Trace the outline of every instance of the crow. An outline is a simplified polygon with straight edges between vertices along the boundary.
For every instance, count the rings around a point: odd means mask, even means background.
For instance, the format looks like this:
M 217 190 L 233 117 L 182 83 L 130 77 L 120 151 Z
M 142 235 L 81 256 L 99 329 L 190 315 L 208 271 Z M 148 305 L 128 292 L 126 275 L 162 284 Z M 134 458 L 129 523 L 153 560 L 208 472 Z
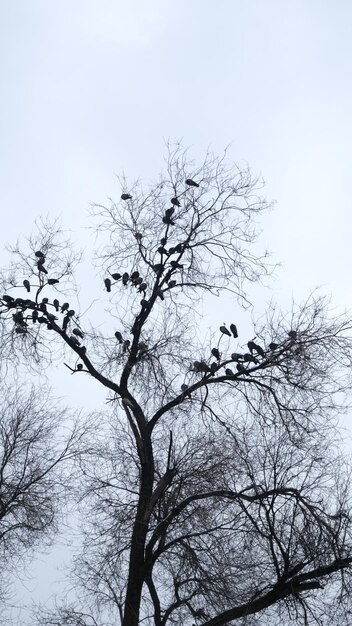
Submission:
M 185 392 L 189 389 L 189 386 L 188 385 L 184 383 L 184 384 L 181 385 L 181 389 L 184 393 Z
M 37 267 L 39 272 L 41 272 L 45 274 L 49 274 L 48 273 L 43 264 L 44 262 L 44 257 L 37 262 Z
M 127 283 L 129 279 L 129 274 L 126 272 L 122 275 L 122 279 L 123 285 L 127 285 Z
M 3 295 L 2 297 L 2 301 L 3 300 L 7 303 L 14 302 L 14 298 L 11 296 L 7 295 Z
M 292 330 L 288 332 L 288 335 L 294 342 L 297 338 L 297 331 L 293 330 Z
M 175 206 L 180 207 L 181 205 L 177 197 L 173 197 L 171 200 L 171 204 Z
M 47 282 L 48 282 L 49 285 L 53 285 L 59 283 L 59 279 L 53 278 L 49 278 Z
M 269 347 L 270 350 L 273 351 L 277 350 L 279 347 L 279 345 L 277 343 L 273 342 L 271 342 L 268 347 Z
M 130 344 L 130 340 L 124 340 L 123 343 L 123 351 L 124 353 L 128 351 Z
M 72 331 L 72 333 L 78 337 L 80 337 L 82 339 L 84 338 L 84 334 L 77 328 L 74 328 Z
M 117 281 L 121 278 L 121 274 L 119 273 L 113 273 L 112 276 L 113 280 Z
M 70 303 L 67 302 L 63 303 L 63 304 L 61 308 L 61 311 L 62 313 L 69 309 L 69 304 Z
M 185 180 L 185 184 L 192 187 L 199 187 L 199 184 L 197 183 L 193 180 L 189 178 Z
M 234 372 L 229 368 L 226 368 L 225 371 L 226 376 L 234 376 Z
M 139 275 L 139 271 L 136 270 L 132 272 L 130 277 L 131 281 L 136 281 L 138 279 Z
M 220 331 L 224 334 L 230 337 L 231 337 L 231 333 L 230 332 L 226 327 L 225 325 L 221 326 L 220 327 Z
M 178 262 L 176 261 L 171 261 L 170 264 L 173 269 L 183 269 L 184 266 Z
M 28 280 L 26 278 L 24 281 L 23 279 L 23 284 L 27 291 L 28 292 L 30 292 L 30 284 Z
M 114 334 L 116 338 L 120 344 L 123 342 L 123 338 L 121 333 L 118 331 L 117 330 Z
M 38 311 L 36 310 L 34 310 L 32 314 L 32 319 L 33 323 L 37 323 L 36 322 L 38 319 Z
M 258 364 L 258 360 L 251 354 L 249 353 L 245 353 L 243 356 L 243 360 L 246 362 L 252 362 L 256 364 Z
M 255 348 L 259 356 L 263 358 L 265 357 L 265 352 L 261 346 L 257 344 L 255 344 Z
M 157 251 L 161 254 L 164 255 L 162 254 L 168 255 L 168 251 L 162 246 L 160 246 Z
M 127 193 L 123 193 L 121 196 L 121 199 L 126 201 L 127 200 L 131 200 L 132 198 L 132 196 L 131 195 Z
M 56 299 L 53 300 L 53 304 L 54 306 L 56 311 L 58 312 L 59 310 L 59 301 Z
M 152 266 L 154 271 L 157 273 L 160 273 L 158 272 L 162 271 L 163 267 L 164 267 L 162 263 L 157 263 Z
M 220 360 L 220 353 L 218 349 L 216 348 L 212 348 L 211 353 L 217 360 Z
M 70 322 L 70 317 L 66 315 L 63 320 L 62 327 L 63 331 L 66 332 L 68 326 L 69 320 Z M 38 320 L 39 322 L 39 319 Z
M 253 353 L 253 352 L 256 348 L 256 344 L 252 341 L 249 341 L 247 344 L 249 350 L 252 355 Z
M 174 280 L 172 280 L 168 282 L 168 287 L 170 288 L 174 288 L 172 287 L 176 286 L 177 282 Z
M 193 363 L 193 368 L 195 372 L 200 373 L 205 372 L 203 373 L 211 372 L 211 370 L 208 364 L 203 361 L 200 362 L 196 361 L 194 362 Z
M 241 363 L 237 363 L 236 367 L 238 372 L 242 373 L 245 372 L 245 368 L 244 367 Z
M 216 372 L 218 368 L 218 364 L 216 362 L 212 362 L 210 365 L 211 374 L 214 375 Z
M 78 339 L 73 334 L 72 336 L 71 334 L 70 339 L 76 346 L 80 346 L 80 343 Z
M 237 361 L 243 358 L 244 356 L 243 354 L 239 353 L 232 353 L 231 355 L 231 359 L 235 361 Z
M 147 284 L 144 282 L 140 284 L 138 291 L 141 292 L 145 292 L 147 288 Z
M 164 215 L 163 220 L 162 220 L 164 224 L 169 225 L 173 225 L 171 226 L 175 225 L 175 223 L 171 218 L 166 216 L 167 215 Z
M 133 235 L 135 236 L 136 240 L 140 242 L 142 240 L 143 236 L 143 234 L 139 232 L 137 232 Z
M 175 208 L 173 207 L 169 208 L 165 211 L 165 216 L 169 218 L 174 214 L 175 210 Z
M 111 280 L 109 278 L 105 278 L 104 281 L 104 282 L 107 292 L 111 292 Z
M 167 240 L 164 236 L 163 238 L 161 238 L 160 242 L 162 246 L 165 246 L 167 242 Z
M 78 363 L 76 367 L 77 371 L 82 371 L 83 367 L 83 364 L 79 363 Z
M 68 310 L 67 312 L 67 316 L 69 317 L 73 317 L 75 315 L 75 311 L 73 310 Z
M 230 329 L 234 337 L 234 338 L 238 338 L 238 333 L 236 325 L 232 323 L 231 325 L 230 323 Z
M 40 251 L 36 251 L 35 254 L 35 256 L 42 259 L 45 259 L 45 257 L 42 251 L 38 250 Z M 43 260 L 42 262 L 44 262 Z

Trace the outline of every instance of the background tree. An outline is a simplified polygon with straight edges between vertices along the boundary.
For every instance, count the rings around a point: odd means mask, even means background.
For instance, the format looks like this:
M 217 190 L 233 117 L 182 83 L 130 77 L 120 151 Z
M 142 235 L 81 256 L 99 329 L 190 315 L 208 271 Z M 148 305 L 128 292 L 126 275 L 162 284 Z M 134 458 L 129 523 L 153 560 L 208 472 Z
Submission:
M 72 472 L 72 461 L 78 451 L 82 430 L 73 425 L 68 433 L 59 426 L 66 415 L 66 411 L 57 407 L 53 410 L 48 402 L 48 395 L 43 389 L 19 390 L 2 385 L 0 407 L 0 521 L 1 601 L 3 608 L 8 602 L 8 584 L 10 572 L 16 573 L 19 564 L 23 567 L 23 559 L 37 546 L 51 541 L 63 514 L 63 508 Z
M 67 245 L 54 230 L 43 231 L 29 241 L 30 252 L 17 245 L 10 272 L 5 273 L 1 312 L 4 336 L 3 357 L 23 355 L 38 368 L 55 354 L 75 375 L 91 377 L 107 389 L 111 411 L 95 415 L 97 430 L 90 452 L 81 463 L 81 504 L 84 514 L 84 550 L 75 562 L 75 576 L 83 593 L 84 610 L 65 608 L 55 615 L 42 614 L 41 624 L 90 624 L 94 621 L 132 626 L 142 623 L 217 626 L 230 623 L 254 624 L 265 620 L 301 623 L 350 623 L 351 510 L 348 467 L 336 445 L 336 419 L 350 384 L 351 350 L 351 318 L 330 314 L 327 301 L 315 296 L 286 316 L 270 307 L 265 324 L 257 325 L 247 337 L 236 324 L 235 305 L 250 305 L 245 288 L 270 272 L 266 254 L 259 255 L 256 240 L 256 218 L 269 206 L 259 195 L 260 185 L 247 170 L 241 170 L 210 154 L 197 169 L 178 146 L 170 150 L 165 174 L 145 192 L 140 184 L 128 185 L 123 178 L 121 200 L 108 206 L 96 206 L 93 212 L 98 219 L 97 234 L 106 238 L 97 253 L 101 263 L 104 304 L 82 315 L 59 295 L 72 285 L 73 257 L 67 256 Z M 199 304 L 223 293 L 231 294 L 234 309 L 217 330 L 206 338 L 199 327 Z

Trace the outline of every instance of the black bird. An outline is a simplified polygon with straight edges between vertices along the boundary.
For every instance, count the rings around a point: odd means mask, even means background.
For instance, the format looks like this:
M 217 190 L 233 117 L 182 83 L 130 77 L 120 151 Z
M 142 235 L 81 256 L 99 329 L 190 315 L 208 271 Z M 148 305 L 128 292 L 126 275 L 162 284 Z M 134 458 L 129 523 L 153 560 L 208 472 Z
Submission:
M 234 338 L 238 338 L 238 333 L 236 325 L 232 323 L 231 325 L 230 323 L 230 329 L 234 337 Z
M 139 276 L 139 271 L 136 270 L 132 272 L 130 278 L 132 282 L 133 280 L 133 282 L 137 280 Z
M 171 288 L 172 288 L 178 283 L 174 280 L 172 280 L 168 282 L 168 287 Z
M 171 225 L 175 225 L 175 222 L 169 217 L 165 215 L 164 214 L 163 220 L 162 220 L 164 224 Z
M 47 311 L 47 307 L 45 302 L 41 302 L 39 306 L 41 312 L 45 313 L 46 315 Z
M 47 282 L 48 282 L 49 285 L 53 285 L 59 283 L 59 279 L 53 278 L 49 278 Z
M 131 200 L 132 198 L 132 196 L 131 195 L 127 193 L 123 193 L 121 196 L 121 199 L 126 201 L 127 200 Z
M 145 292 L 147 288 L 147 284 L 144 282 L 140 284 L 138 291 L 141 292 Z
M 126 272 L 122 275 L 122 279 L 123 285 L 127 285 L 127 283 L 129 279 L 129 274 Z
M 116 338 L 120 344 L 123 342 L 123 338 L 121 333 L 118 331 L 117 330 L 114 334 Z
M 105 278 L 104 281 L 104 282 L 107 292 L 111 292 L 111 280 L 109 278 Z
M 32 313 L 32 318 L 33 324 L 34 322 L 35 324 L 38 319 L 38 311 L 36 310 L 35 309 Z
M 136 232 L 134 236 L 135 236 L 136 240 L 140 242 L 142 240 L 143 236 L 143 234 L 139 232 Z
M 27 330 L 25 326 L 18 326 L 15 328 L 15 332 L 18 334 L 26 334 Z
M 173 197 L 171 200 L 171 204 L 175 206 L 180 207 L 181 205 L 177 197 Z
M 123 351 L 124 353 L 128 351 L 130 344 L 130 340 L 124 340 L 123 343 Z
M 19 311 L 12 315 L 13 319 L 16 324 L 23 324 L 24 320 L 22 311 Z
M 288 335 L 294 342 L 297 338 L 297 331 L 293 330 L 292 330 L 288 332 Z
M 232 353 L 231 355 L 231 359 L 235 361 L 237 361 L 243 358 L 244 356 L 243 354 L 239 353 Z
M 176 261 L 171 261 L 170 264 L 173 269 L 183 269 L 184 266 L 178 262 Z
M 117 281 L 121 278 L 121 274 L 119 273 L 113 273 L 112 276 L 113 280 Z
M 75 315 L 75 311 L 73 310 L 68 310 L 67 312 L 67 316 L 69 317 L 73 317 Z
M 24 281 L 23 279 L 23 284 L 27 291 L 28 292 L 30 292 L 30 284 L 28 280 L 26 278 Z
M 242 373 L 246 371 L 243 365 L 241 364 L 243 363 L 237 363 L 236 367 L 238 372 Z
M 193 368 L 195 372 L 200 373 L 206 373 L 211 372 L 211 370 L 208 364 L 203 361 L 200 362 L 196 361 L 194 362 L 193 363 Z
M 158 273 L 161 271 L 162 271 L 163 267 L 164 267 L 162 263 L 157 263 L 152 266 L 155 272 Z
M 255 344 L 255 348 L 258 354 L 263 358 L 265 357 L 265 353 L 264 349 L 260 346 L 261 345 Z
M 84 338 L 84 334 L 77 328 L 74 328 L 72 331 L 72 333 L 78 337 L 80 337 L 82 339 Z
M 256 348 L 256 344 L 252 341 L 249 341 L 247 344 L 249 350 L 252 355 L 253 353 L 253 352 Z
M 178 244 L 174 247 L 174 252 L 179 253 L 181 253 L 183 250 L 183 244 L 180 243 Z
M 168 255 L 168 251 L 162 246 L 160 246 L 157 251 L 161 254 L 163 254 Z
M 56 299 L 53 300 L 53 304 L 54 306 L 56 311 L 58 312 L 59 310 L 59 301 Z
M 269 347 L 270 350 L 273 351 L 277 350 L 279 347 L 279 345 L 277 343 L 273 342 L 271 342 L 268 347 Z
M 212 348 L 211 353 L 217 360 L 220 360 L 220 353 L 218 349 L 216 348 Z
M 35 256 L 39 258 L 45 259 L 45 257 L 42 251 L 38 250 L 40 251 L 36 251 L 35 254 Z
M 71 334 L 70 339 L 76 346 L 80 346 L 80 343 L 78 339 L 73 334 L 72 336 Z
M 210 369 L 213 376 L 215 374 L 218 368 L 218 364 L 216 362 L 212 362 L 210 365 Z
M 78 363 L 76 367 L 77 371 L 81 371 L 83 368 L 83 364 L 79 363 Z
M 230 337 L 231 337 L 231 332 L 227 329 L 225 325 L 221 326 L 220 327 L 220 331 L 224 334 Z
M 226 376 L 234 376 L 234 372 L 229 368 L 226 368 L 225 371 Z
M 167 242 L 167 240 L 164 236 L 163 238 L 161 238 L 160 242 L 162 246 L 165 246 Z
M 70 322 L 70 317 L 66 315 L 63 320 L 62 328 L 65 333 L 66 331 L 68 326 L 69 320 Z
M 173 207 L 169 208 L 165 211 L 165 216 L 169 218 L 174 214 L 175 210 L 175 208 Z
M 49 300 L 47 297 L 43 297 L 42 300 L 42 304 L 46 304 L 44 305 L 48 304 Z
M 143 279 L 142 277 L 138 277 L 135 281 L 135 285 L 138 286 L 142 284 L 143 283 Z
M 3 295 L 2 297 L 2 301 L 3 300 L 7 303 L 14 302 L 14 298 L 11 296 L 7 295 Z
M 69 304 L 70 303 L 67 302 L 63 303 L 63 304 L 61 308 L 61 311 L 62 313 L 69 309 Z
M 39 272 L 41 272 L 45 274 L 49 274 L 48 273 L 46 269 L 43 264 L 44 262 L 44 258 L 42 259 L 40 259 L 37 264 L 37 269 L 38 267 Z
M 57 320 L 58 319 L 54 314 L 50 313 L 48 313 L 47 316 L 48 319 L 52 322 Z
M 199 184 L 197 183 L 193 180 L 189 178 L 185 180 L 185 184 L 187 184 L 189 186 L 195 187 L 199 187 Z
M 40 324 L 44 324 L 45 323 L 46 325 L 47 321 L 46 318 L 42 316 L 40 316 L 39 318 L 38 316 L 38 321 Z
M 184 384 L 181 385 L 181 389 L 184 393 L 185 392 L 189 389 L 189 386 L 188 385 L 184 383 Z
M 157 291 L 157 294 L 160 299 L 162 300 L 166 299 L 164 297 L 163 291 L 160 287 Z

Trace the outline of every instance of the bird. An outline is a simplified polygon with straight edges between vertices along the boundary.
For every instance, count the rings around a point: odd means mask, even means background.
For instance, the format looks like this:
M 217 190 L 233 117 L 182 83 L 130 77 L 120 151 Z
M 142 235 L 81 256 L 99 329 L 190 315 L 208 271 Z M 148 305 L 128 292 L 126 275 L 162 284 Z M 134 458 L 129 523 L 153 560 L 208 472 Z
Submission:
M 224 324 L 223 326 L 219 326 L 221 327 L 219 328 L 222 333 L 230 337 L 231 337 L 231 333 L 230 332 L 226 327 Z
M 244 356 L 243 354 L 239 353 L 232 353 L 231 355 L 231 359 L 235 361 L 237 361 L 243 358 Z
M 12 315 L 13 319 L 16 324 L 23 324 L 24 320 L 22 311 L 19 311 Z
M 173 225 L 171 226 L 175 225 L 175 223 L 171 218 L 166 215 L 164 215 L 162 220 L 164 224 L 169 225 Z
M 252 354 L 255 349 L 256 349 L 256 345 L 253 341 L 249 341 L 247 344 L 249 350 L 251 354 Z
M 165 216 L 169 218 L 174 214 L 175 210 L 175 208 L 173 207 L 168 208 L 165 212 Z
M 161 246 L 156 250 L 160 253 L 158 254 L 163 254 L 168 255 L 168 251 L 162 246 Z
M 246 362 L 252 362 L 256 364 L 258 364 L 258 360 L 253 355 L 249 353 L 245 353 L 243 356 L 243 360 Z
M 2 297 L 2 301 L 3 300 L 7 303 L 14 302 L 14 298 L 11 296 L 7 295 L 3 295 Z
M 56 311 L 58 312 L 59 310 L 59 301 L 56 299 L 53 300 L 53 304 L 54 306 Z
M 23 284 L 27 291 L 28 292 L 30 292 L 30 284 L 28 280 L 26 278 L 24 281 L 23 279 Z
M 81 338 L 82 339 L 84 338 L 84 334 L 77 328 L 74 328 L 72 331 L 73 334 Z
M 226 368 L 225 371 L 226 376 L 234 376 L 234 372 L 229 368 Z
M 140 275 L 135 281 L 135 285 L 138 286 L 142 284 L 143 283 L 143 279 Z
M 199 187 L 199 184 L 197 183 L 193 180 L 189 178 L 188 177 L 185 181 L 185 184 L 192 187 Z
M 232 323 L 231 325 L 230 323 L 230 329 L 235 339 L 236 338 L 238 337 L 238 333 L 236 325 Z
M 163 267 L 164 267 L 162 263 L 157 263 L 152 266 L 154 271 L 157 273 L 160 273 L 158 272 L 162 271 Z
M 45 305 L 48 304 L 49 300 L 47 297 L 43 297 L 41 303 Z
M 245 372 L 245 368 L 244 367 L 242 364 L 243 363 L 237 363 L 236 367 L 238 372 Z
M 277 350 L 279 346 L 277 343 L 273 342 L 271 342 L 268 347 L 269 347 L 270 350 L 273 351 Z
M 61 308 L 61 311 L 62 313 L 69 309 L 69 304 L 70 303 L 67 302 L 63 303 L 63 304 Z
M 47 316 L 48 319 L 52 322 L 56 321 L 58 319 L 54 314 L 50 313 L 48 313 Z
M 67 316 L 69 317 L 73 317 L 75 315 L 75 311 L 73 310 L 68 310 L 67 312 Z
M 107 292 L 111 292 L 111 280 L 109 278 L 105 278 L 104 281 L 104 282 Z
M 124 353 L 128 351 L 130 344 L 130 340 L 124 340 L 123 343 L 123 351 Z
M 297 331 L 293 330 L 292 330 L 288 332 L 288 335 L 294 342 L 297 338 Z
M 257 354 L 263 358 L 264 358 L 265 354 L 265 353 L 264 349 L 260 346 L 261 345 L 255 344 L 255 347 Z
M 211 372 L 211 370 L 208 364 L 203 361 L 197 362 L 199 361 L 195 361 L 194 363 L 193 361 L 193 367 L 194 371 L 198 373 L 202 372 L 207 373 L 207 372 Z
M 38 250 L 39 251 L 35 251 L 35 256 L 39 258 L 45 259 L 44 253 L 42 251 Z
M 38 319 L 38 311 L 35 309 L 32 313 L 32 319 L 33 323 L 37 323 L 36 322 Z
M 77 371 L 81 371 L 83 368 L 83 364 L 79 363 L 78 363 L 76 367 Z
M 112 276 L 113 280 L 117 281 L 121 278 L 121 274 L 119 273 L 114 273 L 110 276 Z
M 122 276 L 122 281 L 124 285 L 128 285 L 127 284 L 129 278 L 129 275 L 126 271 Z
M 181 386 L 181 390 L 184 392 L 186 392 L 189 388 L 190 387 L 186 384 L 184 382 Z
M 42 301 L 39 306 L 41 312 L 43 312 L 43 313 L 47 314 L 47 308 L 46 303 Z
M 116 338 L 120 344 L 123 342 L 123 338 L 121 333 L 118 331 L 117 330 L 114 334 Z
M 79 340 L 78 339 L 78 338 L 73 335 L 72 336 L 71 334 L 70 339 L 76 346 L 79 346 L 80 344 Z
M 212 348 L 211 353 L 217 360 L 220 360 L 220 353 L 218 349 L 216 348 Z
M 142 341 L 138 343 L 138 346 L 137 346 L 140 351 L 144 351 L 148 349 L 148 345 L 144 342 Z
M 63 331 L 66 332 L 68 326 L 69 320 L 70 322 L 70 317 L 66 315 L 63 320 L 62 327 Z
M 143 234 L 139 232 L 136 232 L 134 235 L 137 241 L 141 241 L 143 237 Z
M 121 199 L 125 201 L 127 200 L 131 200 L 132 198 L 132 196 L 131 195 L 127 193 L 123 193 L 121 196 Z
M 216 362 L 212 362 L 210 365 L 210 370 L 212 375 L 214 375 L 216 372 L 218 368 L 218 364 Z
M 44 323 L 46 324 L 47 322 L 46 318 L 42 316 L 40 316 L 37 321 L 41 324 L 45 324 Z
M 46 269 L 43 264 L 44 262 L 44 258 L 40 259 L 39 260 L 37 263 L 37 267 L 40 273 L 41 272 L 45 274 L 49 274 L 48 273 Z
M 53 285 L 59 283 L 59 279 L 53 278 L 49 278 L 47 282 L 48 282 L 49 285 Z
M 176 280 L 172 280 L 168 282 L 168 287 L 171 288 L 175 287 L 177 283 Z
M 161 238 L 160 242 L 162 246 L 165 246 L 167 242 L 167 240 L 164 236 L 163 238 Z
M 172 199 L 171 197 L 171 204 L 175 206 L 180 207 L 181 205 L 177 197 L 173 197 Z
M 147 288 L 147 284 L 144 282 L 140 284 L 138 291 L 141 292 L 145 292 Z
M 139 275 L 139 271 L 136 270 L 132 272 L 130 277 L 131 281 L 136 281 L 138 279 Z

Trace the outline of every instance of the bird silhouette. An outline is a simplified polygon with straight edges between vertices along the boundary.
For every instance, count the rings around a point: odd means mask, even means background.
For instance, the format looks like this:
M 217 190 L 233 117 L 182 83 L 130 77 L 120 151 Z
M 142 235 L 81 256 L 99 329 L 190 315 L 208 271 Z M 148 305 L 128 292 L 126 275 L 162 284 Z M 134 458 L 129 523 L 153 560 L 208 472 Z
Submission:
M 132 198 L 132 196 L 131 195 L 127 193 L 123 193 L 121 196 L 121 199 L 125 201 L 127 200 L 131 200 Z
M 141 292 L 145 292 L 147 288 L 147 284 L 144 282 L 140 284 L 138 291 Z
M 67 316 L 72 317 L 75 315 L 75 311 L 71 309 L 72 310 L 68 310 L 67 312 Z
M 180 207 L 181 205 L 177 197 L 173 197 L 171 200 L 171 204 L 175 206 Z
M 165 211 L 165 216 L 169 218 L 174 214 L 175 210 L 175 208 L 173 207 L 169 208 Z
M 120 344 L 123 342 L 123 338 L 121 333 L 118 331 L 117 330 L 114 334 L 116 338 Z
M 48 282 L 49 285 L 53 285 L 59 283 L 59 279 L 53 278 L 49 278 L 47 282 Z
M 243 363 L 237 363 L 236 367 L 238 372 L 242 373 L 245 372 L 245 369 L 243 365 L 241 364 Z
M 139 271 L 136 270 L 132 272 L 130 278 L 132 282 L 136 281 L 138 279 L 139 275 Z
M 162 246 L 160 246 L 157 251 L 161 254 L 163 254 L 168 255 L 168 251 Z
M 53 304 L 55 308 L 55 309 L 58 313 L 59 310 L 59 307 L 60 305 L 58 300 L 56 299 L 53 300 Z
M 113 280 L 117 281 L 121 278 L 121 274 L 119 273 L 113 273 L 112 276 Z
M 30 292 L 30 284 L 28 280 L 26 278 L 24 281 L 23 279 L 23 284 L 27 291 L 28 292 Z
M 169 225 L 173 225 L 171 226 L 175 225 L 175 223 L 171 218 L 166 215 L 164 215 L 162 220 L 164 224 Z
M 133 235 L 135 236 L 136 240 L 140 242 L 142 240 L 143 236 L 143 234 L 139 232 L 137 232 Z
M 123 351 L 124 353 L 128 351 L 130 344 L 130 340 L 124 340 L 123 343 Z
M 171 261 L 170 264 L 173 269 L 183 269 L 184 266 L 177 261 Z
M 232 323 L 231 325 L 230 323 L 230 329 L 234 337 L 234 338 L 238 338 L 238 333 L 236 325 Z
M 65 333 L 66 331 L 68 326 L 69 320 L 70 322 L 70 317 L 66 315 L 63 319 L 62 328 Z
M 163 238 L 161 238 L 160 242 L 162 246 L 165 246 L 167 242 L 167 240 L 164 236 Z
M 109 278 L 105 278 L 104 281 L 104 282 L 107 292 L 111 292 L 111 280 Z
M 271 342 L 268 347 L 269 347 L 270 350 L 273 351 L 277 350 L 279 346 L 277 343 L 273 342 Z
M 67 302 L 63 303 L 63 304 L 61 308 L 61 311 L 62 313 L 69 309 L 69 304 L 70 303 Z
M 14 298 L 11 296 L 7 295 L 3 295 L 2 298 L 3 301 L 7 303 L 11 303 L 14 302 Z
M 253 355 L 249 353 L 245 353 L 243 356 L 243 360 L 246 362 L 252 362 L 256 364 L 258 364 L 258 360 Z
M 172 288 L 178 283 L 174 280 L 172 280 L 168 282 L 168 287 L 171 288 Z
M 288 332 L 288 335 L 294 342 L 297 338 L 297 331 L 293 330 L 292 330 Z
M 73 334 L 82 339 L 84 338 L 84 335 L 80 329 L 76 328 L 75 327 L 72 331 Z
M 249 341 L 247 344 L 249 350 L 251 354 L 252 354 L 255 349 L 256 349 L 256 345 L 253 341 Z
M 212 348 L 211 353 L 217 360 L 220 360 L 220 353 L 218 349 L 216 348 Z
M 83 364 L 79 363 L 78 363 L 76 367 L 77 371 L 81 371 L 83 368 Z
M 213 376 L 215 374 L 218 368 L 218 364 L 216 362 L 212 362 L 210 365 L 210 369 Z
M 225 371 L 226 376 L 234 376 L 234 372 L 229 368 L 226 368 Z
M 237 361 L 241 359 L 243 359 L 244 355 L 240 353 L 232 353 L 231 355 L 231 359 L 235 361 Z
M 184 392 L 186 392 L 189 388 L 190 387 L 186 384 L 184 382 L 181 386 L 181 390 Z
M 33 323 L 36 323 L 38 319 L 38 311 L 35 309 L 32 313 L 32 319 Z
M 189 178 L 188 177 L 185 181 L 185 184 L 192 187 L 199 187 L 199 184 L 197 183 L 193 180 Z
M 42 251 L 38 250 L 39 251 L 35 251 L 35 256 L 39 258 L 45 259 L 44 253 Z
M 206 373 L 211 372 L 211 370 L 208 364 L 203 361 L 194 361 L 193 364 L 193 368 L 195 372 L 200 373 Z
M 45 274 L 49 274 L 48 273 L 46 269 L 43 264 L 44 262 L 44 257 L 43 259 L 39 259 L 39 261 L 37 263 L 37 267 L 40 273 L 41 272 Z
M 221 326 L 220 325 L 220 329 L 221 333 L 222 333 L 230 337 L 231 337 L 231 332 L 227 329 L 225 325 Z
M 123 285 L 127 285 L 127 283 L 129 279 L 129 274 L 126 272 L 122 275 L 122 279 Z
M 164 267 L 162 263 L 157 263 L 152 266 L 154 271 L 157 273 L 160 273 L 158 272 L 162 271 L 163 267 Z

